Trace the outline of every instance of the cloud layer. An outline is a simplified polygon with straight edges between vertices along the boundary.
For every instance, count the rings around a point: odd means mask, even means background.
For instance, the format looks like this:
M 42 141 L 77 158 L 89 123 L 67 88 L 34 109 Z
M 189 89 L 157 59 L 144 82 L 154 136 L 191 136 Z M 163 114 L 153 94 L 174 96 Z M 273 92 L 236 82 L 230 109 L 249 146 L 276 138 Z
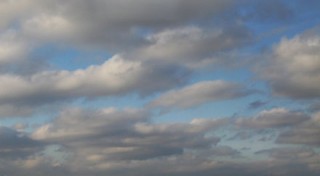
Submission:
M 0 4 L 0 113 L 0 175 L 10 175 L 87 176 L 92 175 L 137 176 L 144 175 L 191 176 L 198 175 L 249 176 L 262 175 L 269 176 L 299 175 L 318 176 L 320 172 L 320 117 L 319 113 L 320 83 L 320 39 L 319 28 L 320 4 L 317 0 L 304 1 L 298 0 L 242 1 L 220 0 L 67 0 L 2 0 Z

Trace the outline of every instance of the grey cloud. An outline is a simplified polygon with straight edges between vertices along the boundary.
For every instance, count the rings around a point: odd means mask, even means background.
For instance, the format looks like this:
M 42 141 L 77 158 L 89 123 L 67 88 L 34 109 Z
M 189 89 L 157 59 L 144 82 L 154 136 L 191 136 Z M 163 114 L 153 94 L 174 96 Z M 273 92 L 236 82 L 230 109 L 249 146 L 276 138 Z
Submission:
M 221 100 L 225 100 L 237 98 L 245 96 L 249 94 L 250 92 L 240 85 L 235 83 L 218 80 L 215 81 L 205 81 L 194 84 L 177 90 L 173 90 L 165 93 L 151 102 L 150 105 L 155 107 L 172 108 L 188 108 L 200 105 L 204 103 Z
M 136 1 L 120 0 L 122 1 L 107 0 L 103 1 L 99 0 L 94 0 L 89 3 L 83 0 L 73 1 L 39 1 L 38 8 L 42 9 L 42 13 L 37 13 L 22 22 L 22 27 L 27 36 L 46 40 L 61 41 L 73 44 L 84 45 L 88 47 L 96 46 L 106 48 L 118 52 L 119 49 L 130 48 L 132 44 L 137 45 L 145 43 L 144 39 L 139 36 L 139 29 L 157 30 L 169 27 L 178 26 L 195 21 L 197 19 L 210 19 L 213 15 L 217 15 L 234 4 L 232 1 L 215 1 L 201 0 L 196 3 L 188 0 L 186 1 L 177 0 L 169 1 L 152 1 L 140 0 Z
M 43 141 L 60 144 L 68 148 L 77 157 L 85 159 L 88 163 L 96 165 L 101 162 L 109 162 L 110 158 L 116 161 L 143 160 L 153 158 L 176 155 L 181 155 L 185 149 L 205 149 L 217 144 L 220 139 L 213 136 L 204 136 L 209 132 L 225 124 L 226 120 L 195 119 L 189 123 L 157 124 L 151 123 L 147 114 L 141 110 L 129 109 L 122 110 L 110 109 L 95 111 L 84 111 L 77 109 L 72 110 L 68 110 L 52 122 L 37 129 L 32 136 L 34 140 Z
M 22 38 L 16 30 L 9 30 L 2 32 L 0 35 L 0 66 L 9 64 L 10 63 L 21 62 L 21 59 L 22 61 L 24 57 L 26 57 L 32 47 L 29 45 L 32 45 L 28 43 L 24 40 Z
M 35 112 L 34 109 L 35 108 L 24 106 L 8 105 L 0 105 L 0 117 L 27 117 L 31 115 Z
M 256 129 L 273 128 L 289 127 L 298 125 L 310 119 L 308 115 L 301 112 L 297 112 L 286 110 L 288 109 L 280 108 L 275 108 L 273 109 L 260 112 L 257 116 L 256 116 L 252 118 L 245 118 L 237 119 L 236 121 L 236 125 L 240 126 L 240 127 Z
M 257 100 L 252 102 L 249 104 L 249 109 L 256 109 L 261 107 L 267 104 L 269 102 Z
M 297 176 L 306 173 L 312 176 L 319 172 L 318 154 L 309 148 L 299 150 L 275 149 L 260 151 L 255 154 L 269 155 L 271 159 L 248 162 L 239 162 L 232 160 L 242 156 L 240 152 L 230 146 L 223 146 L 217 145 L 220 139 L 213 136 L 211 132 L 222 126 L 229 125 L 233 121 L 225 119 L 195 119 L 188 123 L 156 123 L 152 122 L 148 113 L 142 110 L 134 109 L 121 109 L 107 108 L 109 109 L 93 110 L 68 109 L 51 122 L 37 129 L 28 140 L 47 142 L 63 146 L 59 151 L 71 157 L 63 161 L 55 161 L 45 153 L 39 156 L 28 156 L 18 161 L 6 163 L 2 169 L 7 173 L 19 175 L 23 173 L 54 173 L 58 175 L 101 175 L 109 174 L 123 176 L 128 175 L 168 175 L 172 176 L 193 175 L 215 175 L 222 174 L 231 176 L 237 174 L 249 176 L 258 174 L 271 175 L 281 172 L 285 175 Z M 12 170 L 17 164 L 21 165 L 20 169 Z M 317 115 L 312 118 L 317 121 Z
M 208 67 L 208 65 L 217 65 L 221 64 L 226 65 L 233 61 L 231 56 L 228 57 L 223 55 L 225 51 L 229 51 L 235 48 L 243 46 L 250 43 L 252 39 L 252 36 L 247 28 L 241 25 L 236 25 L 232 26 L 229 26 L 225 28 L 203 28 L 195 26 L 182 27 L 164 30 L 157 33 L 150 34 L 146 38 L 149 44 L 130 52 L 131 57 L 146 60 L 150 60 L 156 62 L 183 65 L 189 68 L 194 69 L 204 67 Z
M 214 52 L 240 47 L 252 39 L 249 31 L 245 26 L 237 25 L 225 27 L 223 25 L 216 28 L 220 30 L 219 35 L 208 31 L 212 30 L 203 25 L 192 22 L 200 20 L 212 20 L 213 16 L 217 17 L 224 13 L 226 9 L 233 8 L 237 3 L 230 1 L 215 1 L 201 0 L 196 3 L 192 1 L 183 1 L 179 0 L 152 2 L 144 0 L 133 1 L 123 0 L 119 1 L 109 0 L 94 0 L 89 2 L 82 0 L 60 1 L 54 1 L 46 0 L 42 1 L 36 0 L 23 0 L 22 2 L 12 1 L 3 2 L 0 6 L 5 11 L 9 10 L 8 17 L 3 16 L 4 25 L 6 29 L 14 29 L 19 35 L 19 40 L 24 41 L 23 46 L 18 48 L 21 45 L 11 45 L 4 54 L 10 54 L 8 49 L 19 49 L 20 52 L 14 52 L 15 56 L 20 53 L 30 52 L 43 44 L 52 43 L 63 43 L 64 46 L 70 46 L 78 48 L 107 50 L 111 54 L 127 52 L 131 54 L 138 53 L 142 50 L 147 53 L 155 47 L 161 47 L 164 53 L 169 49 L 158 42 L 148 40 L 148 34 L 155 35 L 165 33 L 169 28 L 178 30 L 186 25 L 193 24 L 198 25 L 201 32 L 196 34 L 198 36 L 196 40 L 189 38 L 184 39 L 180 37 L 180 41 L 187 43 L 182 51 L 176 48 L 177 51 L 173 51 L 172 56 L 166 55 L 173 60 L 179 61 L 180 64 L 187 60 L 187 65 L 193 67 L 198 63 L 192 60 L 200 60 L 204 66 L 206 62 L 225 60 L 223 59 L 212 59 Z M 19 62 L 31 59 L 26 57 L 19 57 Z M 27 62 L 21 65 L 16 71 L 18 72 L 26 63 L 28 68 L 29 66 Z M 171 46 L 178 46 L 173 39 L 168 44 L 172 42 Z M 190 55 L 189 47 L 193 48 L 194 54 Z M 151 57 L 147 54 L 143 55 L 134 55 L 140 57 Z M 17 27 L 13 28 L 9 25 L 14 22 Z M 11 60 L 6 56 L 6 61 Z M 189 58 L 182 59 L 185 55 Z M 2 56 L 0 51 L 0 62 Z M 159 58 L 166 60 L 166 58 Z
M 312 176 L 316 176 L 318 172 L 315 167 L 309 167 L 310 165 L 301 161 L 288 161 L 282 162 L 278 160 L 266 161 L 255 161 L 247 163 L 238 163 L 230 161 L 220 162 L 216 162 L 208 160 L 202 158 L 198 158 L 192 155 L 185 155 L 169 158 L 164 158 L 159 160 L 139 161 L 132 163 L 123 163 L 113 164 L 111 163 L 99 166 L 104 169 L 100 170 L 95 170 L 85 172 L 83 169 L 79 168 L 79 174 L 84 173 L 95 173 L 98 175 L 105 175 L 106 173 L 114 175 L 137 175 L 141 174 L 146 175 L 159 175 L 159 176 L 164 174 L 172 176 L 179 176 L 186 175 L 190 176 L 195 175 L 201 175 L 205 176 L 210 175 L 218 175 L 231 176 L 236 175 L 251 176 L 260 175 L 264 176 L 273 175 L 289 175 L 298 176 L 303 174 L 307 174 Z M 114 166 L 111 170 L 110 166 Z
M 232 22 L 226 25 L 220 25 L 213 28 L 205 25 L 198 24 L 193 22 L 200 19 L 210 20 L 213 16 L 217 17 L 227 8 L 231 8 L 237 3 L 230 1 L 213 1 L 201 0 L 196 2 L 176 0 L 170 1 L 153 2 L 142 0 L 132 2 L 127 0 L 121 1 L 102 1 L 96 0 L 88 2 L 81 0 L 79 1 L 60 1 L 57 3 L 44 1 L 44 8 L 48 13 L 36 14 L 22 22 L 22 32 L 29 41 L 37 40 L 38 43 L 51 41 L 52 42 L 62 42 L 66 45 L 70 45 L 88 49 L 96 48 L 106 50 L 112 54 L 119 53 L 127 53 L 127 57 L 132 59 L 149 60 L 164 63 L 184 65 L 190 68 L 196 68 L 211 65 L 220 64 L 227 65 L 234 62 L 233 58 L 224 52 L 243 47 L 253 42 L 253 35 L 247 27 L 242 23 Z M 50 10 L 46 9 L 50 6 Z
M 291 129 L 280 134 L 277 140 L 278 143 L 301 144 L 304 144 L 314 146 L 319 146 L 320 144 L 320 137 L 319 139 L 320 131 L 320 114 L 316 112 L 310 120 L 296 127 L 291 128 Z
M 308 110 L 314 113 L 320 111 L 320 102 L 318 101 L 314 102 L 308 107 Z
M 320 169 L 320 164 L 317 162 L 320 158 L 320 154 L 313 149 L 312 148 L 304 147 L 285 147 L 281 148 L 273 148 L 256 152 L 256 154 L 265 154 L 269 156 L 275 164 L 276 163 L 290 165 L 295 166 L 297 167 L 297 171 L 303 173 L 303 172 L 307 172 L 308 170 L 314 173 L 317 173 Z
M 23 133 L 17 131 L 13 129 L 6 127 L 0 126 L 0 142 L 1 140 L 0 147 L 0 160 L 4 158 L 10 159 L 14 158 L 15 159 L 20 158 L 24 158 L 34 154 L 39 151 L 45 146 L 44 143 L 39 142 L 31 139 Z
M 6 28 L 11 25 L 13 21 L 17 21 L 22 18 L 27 14 L 33 11 L 36 4 L 37 0 L 22 0 L 18 2 L 19 1 L 9 1 L 5 0 L 0 2 L 0 9 L 3 13 L 3 15 L 1 15 L 0 22 L 0 29 Z
M 236 157 L 240 157 L 241 153 L 241 152 L 229 146 L 223 146 L 217 145 L 210 149 L 200 153 L 199 155 L 204 157 L 207 158 L 224 157 L 228 157 L 232 158 Z
M 222 11 L 234 2 L 228 1 L 215 1 L 201 0 L 196 3 L 190 0 L 183 1 L 179 0 L 157 2 L 153 1 L 139 0 L 134 2 L 127 0 L 119 0 L 121 1 L 109 0 L 104 1 L 98 0 L 89 3 L 86 1 L 72 1 L 64 2 L 66 1 L 55 2 L 58 11 L 61 6 L 66 6 L 65 14 L 66 13 L 81 20 L 81 16 L 83 20 L 92 19 L 101 19 L 101 15 L 106 21 L 110 21 L 109 23 L 121 26 L 127 26 L 136 25 L 149 26 L 161 24 L 165 26 L 172 24 L 177 24 L 201 17 L 207 17 Z
M 258 151 L 254 154 L 266 154 L 273 158 L 281 160 L 297 160 L 314 156 L 318 154 L 312 149 L 310 148 L 294 148 L 286 147 L 288 148 L 283 147 L 285 148 L 275 148 L 264 150 Z

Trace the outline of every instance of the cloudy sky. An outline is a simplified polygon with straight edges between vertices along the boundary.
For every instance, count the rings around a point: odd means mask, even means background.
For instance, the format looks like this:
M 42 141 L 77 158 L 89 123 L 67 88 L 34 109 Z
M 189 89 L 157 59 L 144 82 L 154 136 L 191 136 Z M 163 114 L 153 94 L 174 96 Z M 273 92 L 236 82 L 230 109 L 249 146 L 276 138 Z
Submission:
M 320 169 L 320 1 L 315 0 L 120 0 L 0 0 L 0 176 L 106 176 L 139 176 L 144 175 L 165 176 L 252 176 L 256 175 L 267 176 L 319 176 Z

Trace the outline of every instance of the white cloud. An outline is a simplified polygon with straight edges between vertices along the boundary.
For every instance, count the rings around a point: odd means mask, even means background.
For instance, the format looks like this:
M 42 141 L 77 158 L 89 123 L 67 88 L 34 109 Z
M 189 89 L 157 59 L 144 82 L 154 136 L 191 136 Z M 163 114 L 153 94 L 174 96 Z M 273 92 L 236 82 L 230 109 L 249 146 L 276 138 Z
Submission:
M 183 80 L 174 68 L 163 68 L 159 66 L 145 64 L 141 62 L 126 60 L 117 55 L 116 55 L 101 65 L 91 66 L 85 69 L 80 69 L 73 71 L 43 71 L 30 76 L 23 76 L 7 74 L 0 75 L 0 80 L 3 84 L 0 88 L 0 104 L 16 104 L 25 105 L 40 104 L 69 99 L 73 99 L 81 97 L 87 97 L 110 96 L 124 95 L 130 93 L 138 93 L 143 95 L 167 89 L 178 84 L 182 83 Z
M 262 67 L 259 71 L 262 72 L 262 77 L 266 79 L 270 84 L 275 94 L 294 98 L 315 98 L 320 96 L 320 36 L 318 30 L 319 30 L 319 26 L 311 31 L 296 36 L 290 39 L 284 38 L 281 40 L 279 44 L 275 46 L 273 50 L 273 54 L 268 62 L 266 67 Z

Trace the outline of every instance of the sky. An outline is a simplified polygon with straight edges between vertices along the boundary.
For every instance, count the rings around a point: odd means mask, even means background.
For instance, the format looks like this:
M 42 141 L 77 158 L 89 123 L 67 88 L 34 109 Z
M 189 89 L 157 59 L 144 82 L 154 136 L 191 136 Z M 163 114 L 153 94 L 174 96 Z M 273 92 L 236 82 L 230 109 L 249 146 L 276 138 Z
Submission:
M 313 0 L 123 0 L 0 0 L 0 176 L 139 176 L 143 175 L 162 176 L 235 176 L 300 176 L 319 176 L 320 170 L 320 1 Z

